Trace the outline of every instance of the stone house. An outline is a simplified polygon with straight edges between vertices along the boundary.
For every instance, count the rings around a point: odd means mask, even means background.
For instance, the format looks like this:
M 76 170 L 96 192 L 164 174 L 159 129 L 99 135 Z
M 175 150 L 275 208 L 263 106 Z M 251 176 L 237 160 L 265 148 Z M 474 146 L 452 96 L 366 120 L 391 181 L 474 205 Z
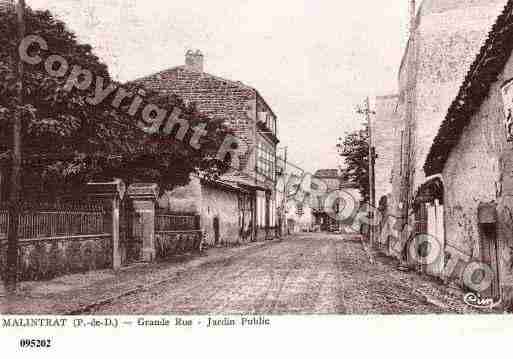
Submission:
M 341 231 L 344 223 L 338 216 L 340 206 L 345 206 L 345 204 L 339 203 L 339 197 L 336 193 L 341 190 L 345 193 L 349 195 L 350 199 L 353 203 L 348 205 L 354 207 L 354 213 L 359 208 L 361 200 L 361 195 L 355 184 L 351 183 L 347 183 L 343 181 L 343 172 L 337 169 L 319 169 L 312 177 L 311 190 L 311 205 L 313 213 L 313 219 L 314 225 L 324 231 Z M 346 219 L 349 221 L 353 214 L 352 212 Z
M 489 33 L 488 37 L 463 80 L 431 145 L 424 167 L 426 175 L 438 179 L 421 188 L 419 195 L 427 201 L 438 200 L 444 204 L 445 242 L 443 247 L 445 256 L 465 257 L 450 276 L 468 287 L 464 275 L 467 262 L 481 262 L 489 266 L 492 274 L 490 287 L 484 290 L 487 297 L 501 297 L 504 303 L 511 305 L 513 282 L 512 260 L 513 248 L 513 128 L 511 124 L 513 105 L 512 87 L 513 73 L 512 40 L 513 34 L 513 1 L 510 0 Z
M 438 186 L 436 179 L 427 177 L 423 167 L 428 152 L 439 127 L 442 122 L 475 55 L 486 38 L 486 35 L 506 0 L 424 0 L 415 15 L 415 1 L 412 0 L 410 37 L 400 66 L 398 80 L 399 94 L 395 114 L 398 120 L 397 133 L 399 145 L 396 150 L 392 167 L 392 191 L 389 199 L 394 208 L 389 208 L 391 215 L 402 223 L 398 227 L 403 243 L 408 243 L 415 233 L 441 233 L 443 226 L 443 203 L 434 201 L 428 204 L 414 198 L 422 186 Z M 417 268 L 434 275 L 439 276 L 444 263 L 440 262 L 427 267 Z M 397 252 L 400 259 L 409 260 L 406 250 Z
M 187 193 L 201 193 L 201 204 L 196 207 L 202 214 L 202 226 L 211 242 L 234 242 L 267 238 L 271 236 L 271 229 L 276 226 L 276 202 L 275 197 L 276 147 L 279 141 L 277 137 L 277 118 L 271 108 L 257 90 L 240 82 L 226 79 L 209 74 L 204 71 L 204 55 L 199 51 L 188 50 L 185 57 L 185 65 L 171 68 L 134 81 L 138 85 L 169 94 L 174 94 L 182 98 L 186 104 L 194 103 L 198 111 L 212 119 L 221 119 L 233 130 L 239 142 L 236 154 L 239 166 L 231 170 L 218 181 L 211 183 L 194 178 L 189 186 L 201 186 L 201 191 L 194 189 L 178 189 L 167 194 L 169 201 L 164 200 L 160 203 L 170 202 L 172 208 L 174 194 L 181 191 Z M 189 201 L 197 203 L 197 198 L 190 197 Z
M 283 158 L 277 156 L 277 167 L 279 175 L 277 183 L 277 191 L 278 223 L 282 223 L 284 233 L 295 233 L 303 231 L 309 231 L 312 229 L 313 219 L 311 204 L 311 175 L 298 166 L 289 161 L 285 162 Z M 283 221 L 279 218 L 283 216 Z M 283 212 L 281 212 L 283 206 Z
M 330 231 L 337 230 L 338 228 L 335 218 L 327 212 L 325 207 L 327 198 L 330 193 L 339 189 L 342 183 L 341 175 L 338 169 L 318 169 L 313 176 L 312 191 L 312 204 L 314 220 L 314 225 L 320 228 L 321 231 Z

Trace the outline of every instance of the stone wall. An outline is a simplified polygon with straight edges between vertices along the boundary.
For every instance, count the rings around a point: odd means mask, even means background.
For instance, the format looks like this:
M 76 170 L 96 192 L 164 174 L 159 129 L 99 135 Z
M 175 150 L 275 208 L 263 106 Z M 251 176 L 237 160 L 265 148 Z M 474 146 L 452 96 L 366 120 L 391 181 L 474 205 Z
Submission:
M 456 96 L 458 89 L 499 13 L 505 4 L 506 0 L 424 0 L 415 21 L 415 42 L 410 39 L 399 70 L 399 96 L 396 114 L 403 136 L 400 146 L 395 151 L 392 169 L 392 193 L 388 204 L 391 215 L 398 218 L 405 217 L 406 213 L 403 208 L 405 200 L 411 201 L 418 188 L 426 180 L 423 168 L 426 156 L 441 123 L 445 117 L 449 106 Z M 408 213 L 410 225 L 414 225 L 412 208 Z M 406 184 L 409 189 L 408 198 L 403 194 Z M 409 183 L 404 182 L 406 172 L 410 174 Z M 413 133 L 409 149 L 408 131 Z M 409 124 L 410 113 L 414 119 Z
M 488 96 L 465 129 L 458 143 L 452 150 L 443 170 L 444 187 L 445 191 L 444 199 L 446 242 L 472 258 L 479 259 L 481 255 L 477 213 L 479 203 L 494 201 L 498 203 L 499 221 L 499 230 L 498 239 L 500 272 L 499 277 L 504 290 L 513 284 L 513 275 L 510 264 L 505 259 L 510 258 L 513 245 L 513 236 L 510 213 L 513 209 L 513 205 L 509 204 L 513 195 L 513 147 L 511 143 L 506 142 L 503 120 L 504 116 L 500 87 L 503 82 L 513 78 L 513 60 L 510 58 L 503 72 L 492 86 Z M 510 293 L 505 297 L 511 297 Z
M 241 212 L 239 208 L 239 197 L 243 193 L 236 190 L 217 186 L 206 182 L 202 184 L 198 177 L 191 177 L 190 183 L 185 186 L 177 188 L 167 193 L 164 197 L 159 200 L 159 206 L 174 212 L 183 212 L 185 208 L 189 212 L 195 212 L 201 214 L 201 229 L 206 235 L 206 243 L 213 246 L 215 242 L 214 223 L 214 218 L 219 218 L 220 240 L 220 244 L 225 243 L 236 243 L 243 241 L 250 240 L 251 213 L 250 209 L 251 205 L 251 201 L 250 197 L 245 198 L 244 203 L 245 209 L 244 227 L 241 233 Z
M 238 197 L 237 192 L 224 190 L 205 184 L 202 188 L 202 230 L 206 233 L 208 244 L 213 245 L 215 240 L 214 231 L 214 217 L 219 219 L 220 244 L 235 243 L 241 241 L 240 234 Z
M 419 22 L 416 32 L 417 61 L 415 91 L 415 148 L 414 181 L 412 190 L 416 190 L 425 180 L 423 166 L 428 152 L 440 125 L 447 113 L 449 106 L 456 96 L 462 82 L 493 24 L 506 2 L 505 0 L 439 0 L 435 1 L 425 1 L 421 8 Z
M 181 232 L 155 232 L 155 239 L 156 257 L 159 259 L 165 259 L 171 256 L 181 254 L 188 252 L 199 251 L 202 238 L 202 231 L 185 231 Z
M 392 189 L 390 199 L 388 202 L 388 213 L 393 216 L 399 218 L 403 216 L 402 201 L 403 182 L 405 174 L 405 162 L 407 155 L 407 135 L 408 131 L 407 124 L 407 115 L 408 99 L 414 96 L 414 86 L 411 85 L 415 82 L 411 64 L 414 59 L 413 43 L 409 40 L 406 51 L 405 51 L 399 71 L 398 81 L 399 93 L 397 104 L 394 115 L 397 119 L 397 130 L 398 144 L 394 151 L 393 160 L 391 171 L 391 179 Z
M 372 129 L 373 145 L 375 149 L 377 157 L 375 163 L 375 199 L 377 203 L 382 196 L 386 196 L 392 189 L 391 181 L 393 162 L 394 151 L 400 143 L 401 123 L 400 119 L 397 115 L 396 110 L 398 103 L 398 95 L 390 95 L 388 96 L 378 96 L 376 99 L 376 114 L 372 122 Z
M 61 237 L 54 238 L 30 240 L 21 240 L 19 247 L 19 266 L 20 280 L 45 280 L 70 273 L 85 272 L 92 270 L 104 269 L 112 267 L 112 252 L 111 247 L 112 239 L 111 235 L 95 235 L 91 236 Z M 5 274 L 7 243 L 4 239 L 0 245 L 0 273 Z

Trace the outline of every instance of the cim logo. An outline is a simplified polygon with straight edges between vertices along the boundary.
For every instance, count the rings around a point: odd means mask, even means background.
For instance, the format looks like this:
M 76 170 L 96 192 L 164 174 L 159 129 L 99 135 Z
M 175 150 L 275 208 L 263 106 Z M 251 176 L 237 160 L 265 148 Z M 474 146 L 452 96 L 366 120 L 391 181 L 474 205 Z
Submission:
M 501 300 L 500 299 L 496 302 L 491 298 L 482 298 L 479 294 L 473 293 L 467 293 L 464 297 L 463 299 L 465 303 L 466 304 L 472 307 L 480 309 L 491 309 L 496 307 L 500 305 L 501 304 Z

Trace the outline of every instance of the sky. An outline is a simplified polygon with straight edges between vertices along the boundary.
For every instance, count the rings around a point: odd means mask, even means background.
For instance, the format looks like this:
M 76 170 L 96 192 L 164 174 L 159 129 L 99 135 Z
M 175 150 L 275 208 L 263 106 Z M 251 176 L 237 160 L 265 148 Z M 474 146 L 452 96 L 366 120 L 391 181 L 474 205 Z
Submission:
M 48 8 L 77 34 L 80 41 L 90 43 L 99 57 L 107 64 L 114 78 L 121 81 L 127 81 L 184 63 L 184 54 L 189 49 L 200 49 L 205 55 L 205 72 L 242 82 L 256 88 L 277 115 L 280 146 L 287 146 L 289 159 L 310 173 L 321 168 L 337 168 L 343 163 L 336 149 L 337 140 L 348 131 L 358 128 L 363 120 L 354 110 L 367 96 L 394 94 L 397 90 L 397 73 L 407 38 L 409 0 L 307 0 L 194 0 L 180 1 L 158 0 L 27 0 L 27 4 L 34 8 Z

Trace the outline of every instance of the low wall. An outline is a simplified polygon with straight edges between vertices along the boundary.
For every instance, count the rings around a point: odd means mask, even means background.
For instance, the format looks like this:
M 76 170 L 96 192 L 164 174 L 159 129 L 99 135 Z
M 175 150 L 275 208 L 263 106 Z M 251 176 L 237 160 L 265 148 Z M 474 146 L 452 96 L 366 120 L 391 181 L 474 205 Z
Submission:
M 191 231 L 159 231 L 155 233 L 155 239 L 156 255 L 158 259 L 163 259 L 173 255 L 194 251 L 199 251 L 202 238 L 202 232 L 198 230 L 193 230 Z
M 47 280 L 62 275 L 87 271 L 110 268 L 112 263 L 111 250 L 112 237 L 109 233 L 100 235 L 90 235 L 29 239 L 24 239 L 19 241 L 19 279 L 23 281 L 40 280 Z M 7 245 L 7 241 L 3 238 L 0 243 L 0 273 L 5 274 Z

